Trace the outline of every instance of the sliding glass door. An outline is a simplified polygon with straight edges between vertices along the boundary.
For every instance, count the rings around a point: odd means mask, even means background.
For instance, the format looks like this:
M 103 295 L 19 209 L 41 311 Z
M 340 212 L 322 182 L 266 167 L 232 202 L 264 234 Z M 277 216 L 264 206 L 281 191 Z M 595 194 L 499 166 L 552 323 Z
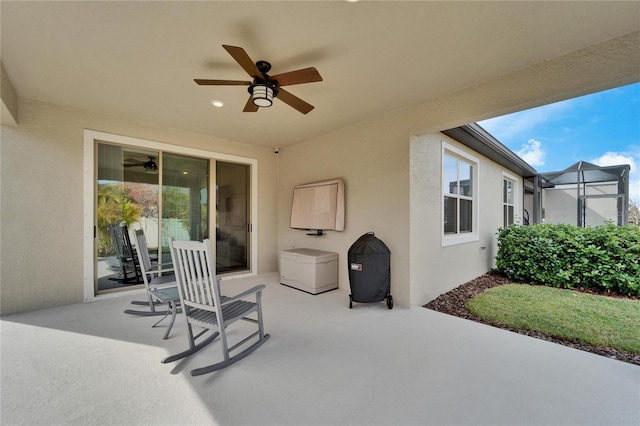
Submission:
M 209 160 L 160 152 L 151 150 L 97 143 L 97 166 L 96 235 L 97 239 L 96 258 L 96 294 L 106 293 L 142 284 L 132 230 L 143 229 L 152 259 L 162 264 L 170 264 L 171 260 L 168 248 L 168 238 L 191 240 L 201 240 L 208 237 L 209 207 Z
M 171 261 L 168 241 L 170 237 L 185 240 L 211 239 L 217 266 L 217 273 L 221 275 L 254 273 L 257 262 L 257 233 L 254 224 L 257 220 L 257 160 L 108 133 L 84 130 L 84 185 L 85 191 L 84 214 L 84 300 L 90 300 L 102 294 L 143 287 L 138 265 L 134 230 L 143 229 L 152 260 L 168 265 Z

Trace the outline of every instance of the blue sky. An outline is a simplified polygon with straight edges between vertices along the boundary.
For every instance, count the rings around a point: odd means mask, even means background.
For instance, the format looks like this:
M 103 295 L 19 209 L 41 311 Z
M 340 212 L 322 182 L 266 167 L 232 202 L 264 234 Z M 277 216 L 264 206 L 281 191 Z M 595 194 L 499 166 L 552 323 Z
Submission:
M 516 113 L 483 121 L 478 123 L 501 142 L 519 155 L 540 172 L 545 172 L 562 170 L 581 160 L 602 166 L 622 164 L 631 165 L 630 198 L 639 203 L 640 196 L 640 83 L 629 85 Z

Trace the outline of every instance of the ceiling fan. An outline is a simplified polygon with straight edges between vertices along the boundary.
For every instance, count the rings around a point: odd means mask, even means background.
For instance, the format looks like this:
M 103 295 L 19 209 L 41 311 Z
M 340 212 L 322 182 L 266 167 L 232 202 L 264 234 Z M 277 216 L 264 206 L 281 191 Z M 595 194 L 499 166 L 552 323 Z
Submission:
M 243 110 L 245 112 L 256 112 L 259 107 L 270 107 L 276 97 L 303 114 L 310 112 L 315 107 L 281 88 L 284 86 L 322 81 L 322 77 L 314 67 L 305 68 L 272 76 L 268 75 L 272 65 L 265 61 L 253 62 L 243 48 L 233 46 L 223 45 L 223 47 L 253 79 L 252 81 L 193 79 L 199 85 L 247 85 L 250 96 Z
M 124 160 L 123 167 L 143 167 L 147 173 L 158 173 L 158 166 L 153 156 L 148 156 L 148 160 L 146 161 L 132 158 L 128 158 Z

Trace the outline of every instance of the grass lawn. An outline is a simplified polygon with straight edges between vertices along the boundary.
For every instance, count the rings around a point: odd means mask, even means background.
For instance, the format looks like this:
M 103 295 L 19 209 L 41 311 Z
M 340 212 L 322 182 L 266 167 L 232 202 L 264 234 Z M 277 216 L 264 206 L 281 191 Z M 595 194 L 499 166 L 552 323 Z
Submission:
M 517 284 L 508 284 L 492 288 L 474 297 L 467 302 L 468 310 L 486 321 L 496 322 L 516 328 L 542 332 L 557 337 L 568 339 L 575 339 L 591 345 L 608 347 L 635 354 L 640 354 L 640 300 L 619 299 L 548 287 Z

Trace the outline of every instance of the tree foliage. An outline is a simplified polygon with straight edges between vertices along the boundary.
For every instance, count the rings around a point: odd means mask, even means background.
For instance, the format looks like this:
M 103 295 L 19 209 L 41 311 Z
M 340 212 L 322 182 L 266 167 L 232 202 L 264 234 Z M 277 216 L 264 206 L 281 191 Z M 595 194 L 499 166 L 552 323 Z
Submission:
M 124 224 L 128 226 L 135 222 L 141 217 L 143 210 L 130 196 L 130 190 L 128 186 L 117 183 L 98 184 L 97 211 L 98 241 L 98 251 L 99 255 L 104 255 L 113 254 L 115 250 L 113 243 L 109 234 L 109 226 L 119 224 Z
M 97 210 L 98 240 L 98 256 L 108 256 L 114 254 L 115 248 L 109 234 L 109 226 L 123 224 L 129 227 L 142 218 L 158 218 L 159 202 L 158 186 L 132 182 L 111 182 L 98 185 Z M 178 219 L 186 231 L 190 229 L 190 192 L 184 188 L 165 186 L 162 193 L 164 219 Z M 206 230 L 206 205 L 200 208 L 205 210 L 201 213 Z

